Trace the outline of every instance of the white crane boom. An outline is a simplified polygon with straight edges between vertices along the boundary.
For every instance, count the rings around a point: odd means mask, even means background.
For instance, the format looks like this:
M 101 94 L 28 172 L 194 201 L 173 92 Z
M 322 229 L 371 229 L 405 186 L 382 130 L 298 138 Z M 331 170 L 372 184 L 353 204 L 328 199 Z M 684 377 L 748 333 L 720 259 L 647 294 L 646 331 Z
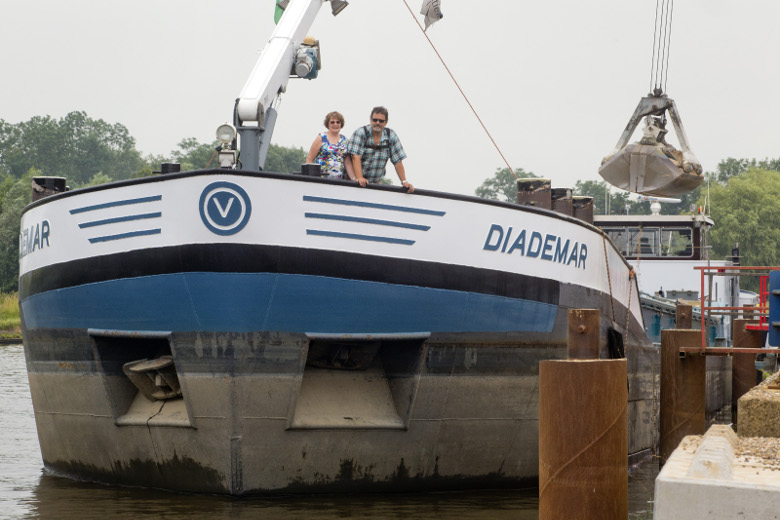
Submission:
M 265 114 L 279 93 L 285 90 L 297 52 L 308 32 L 325 0 L 291 0 L 287 6 L 284 13 L 254 67 L 238 98 L 236 110 L 239 124 L 255 123 L 259 126 L 263 126 Z
M 293 73 L 300 78 L 313 79 L 317 77 L 321 64 L 318 41 L 306 36 L 323 4 L 330 1 L 334 17 L 348 5 L 348 0 L 277 0 L 277 7 L 284 9 L 284 13 L 257 61 L 236 102 L 234 113 L 234 123 L 240 137 L 241 161 L 242 168 L 258 172 L 263 169 L 277 115 L 273 105 L 278 95 L 284 92 L 289 78 Z M 220 151 L 220 166 L 229 167 L 236 163 L 236 149 Z

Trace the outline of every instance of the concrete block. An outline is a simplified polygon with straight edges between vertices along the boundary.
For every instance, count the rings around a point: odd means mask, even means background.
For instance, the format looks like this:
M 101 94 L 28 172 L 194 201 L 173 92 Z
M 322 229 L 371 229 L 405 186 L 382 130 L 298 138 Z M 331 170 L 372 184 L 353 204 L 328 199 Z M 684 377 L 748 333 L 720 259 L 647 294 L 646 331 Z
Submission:
M 655 487 L 654 520 L 723 520 L 736 518 L 770 520 L 780 520 L 780 440 L 772 438 L 738 438 L 729 426 L 715 425 L 703 436 L 686 436 L 666 463 L 656 479 Z

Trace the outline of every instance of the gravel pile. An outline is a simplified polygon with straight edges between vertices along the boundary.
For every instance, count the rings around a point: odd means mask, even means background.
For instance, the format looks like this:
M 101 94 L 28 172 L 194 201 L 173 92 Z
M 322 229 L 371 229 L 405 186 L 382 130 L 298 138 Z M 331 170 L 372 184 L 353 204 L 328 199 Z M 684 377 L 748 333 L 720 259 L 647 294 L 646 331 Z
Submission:
M 738 461 L 743 463 L 760 462 L 765 468 L 780 471 L 780 439 L 776 438 L 756 437 L 738 438 L 735 454 Z
M 746 462 L 751 458 L 760 459 L 768 468 L 780 471 L 780 439 L 773 437 L 739 437 L 737 442 L 736 455 L 742 460 Z M 780 390 L 770 388 L 780 384 L 780 372 L 769 377 L 759 385 L 750 391 L 751 396 L 765 401 L 777 403 L 780 402 Z
M 780 402 L 780 389 L 775 387 L 780 386 L 780 372 L 773 374 L 749 391 L 751 398 L 758 398 L 767 400 L 773 402 Z
M 738 434 L 742 437 L 780 437 L 780 388 L 778 388 L 780 373 L 775 373 L 741 397 L 738 402 Z
M 738 442 L 735 448 L 735 454 L 740 462 L 749 462 L 753 461 L 760 462 L 768 469 L 780 471 L 780 438 L 772 437 L 738 437 Z M 780 389 L 770 388 L 780 384 L 780 371 L 768 378 L 749 392 L 751 399 L 760 400 L 774 409 L 780 401 Z M 760 417 L 765 420 L 772 420 L 772 417 Z

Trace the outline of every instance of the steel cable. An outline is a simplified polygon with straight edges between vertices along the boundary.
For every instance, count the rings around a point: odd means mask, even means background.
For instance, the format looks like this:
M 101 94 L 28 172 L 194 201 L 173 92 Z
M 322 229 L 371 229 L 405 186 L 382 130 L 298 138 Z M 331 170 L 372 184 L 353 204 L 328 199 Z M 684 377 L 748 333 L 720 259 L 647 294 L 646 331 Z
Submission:
M 653 49 L 651 61 L 651 92 L 659 91 L 663 92 L 666 90 L 668 78 L 668 70 L 670 51 L 671 33 L 673 17 L 674 0 L 656 0 L 656 10 L 654 26 Z
M 505 157 L 498 145 L 495 141 L 467 96 L 458 83 L 453 74 L 430 39 L 412 10 L 406 0 L 402 0 L 414 20 L 447 72 L 466 102 L 481 126 L 501 157 L 509 170 L 516 179 L 518 179 L 517 175 Z

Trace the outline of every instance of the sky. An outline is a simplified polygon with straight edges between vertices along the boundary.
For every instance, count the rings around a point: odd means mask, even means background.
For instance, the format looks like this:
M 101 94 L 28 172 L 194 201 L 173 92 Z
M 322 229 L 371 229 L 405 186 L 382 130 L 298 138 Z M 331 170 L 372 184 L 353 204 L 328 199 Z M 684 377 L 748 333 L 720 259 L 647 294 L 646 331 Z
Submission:
M 22 2 L 1 1 L 0 30 L 3 70 L 0 82 L 0 119 L 14 124 L 42 114 L 58 118 L 76 110 L 128 128 L 142 154 L 168 154 L 186 136 L 211 143 L 220 124 L 231 121 L 234 103 L 273 29 L 273 0 L 26 0 Z M 497 0 L 489 1 L 442 0 L 443 19 L 428 29 L 428 35 L 510 165 L 552 180 L 553 187 L 572 187 L 577 180 L 597 180 L 601 159 L 613 149 L 641 97 L 649 93 L 656 5 L 655 0 L 545 0 Z M 324 65 L 317 80 L 291 79 L 282 98 L 273 143 L 308 148 L 322 127 L 323 115 L 334 109 L 346 116 L 345 134 L 368 122 L 371 107 L 382 104 L 390 110 L 389 127 L 398 132 L 408 156 L 404 162 L 408 179 L 417 187 L 469 195 L 505 163 L 421 32 L 402 0 L 350 0 L 350 6 L 335 18 L 326 4 L 309 33 L 320 41 Z M 666 93 L 676 101 L 692 150 L 707 171 L 714 171 L 723 158 L 780 158 L 780 3 L 776 0 L 678 0 L 674 6 Z M 422 0 L 406 0 L 418 19 Z

